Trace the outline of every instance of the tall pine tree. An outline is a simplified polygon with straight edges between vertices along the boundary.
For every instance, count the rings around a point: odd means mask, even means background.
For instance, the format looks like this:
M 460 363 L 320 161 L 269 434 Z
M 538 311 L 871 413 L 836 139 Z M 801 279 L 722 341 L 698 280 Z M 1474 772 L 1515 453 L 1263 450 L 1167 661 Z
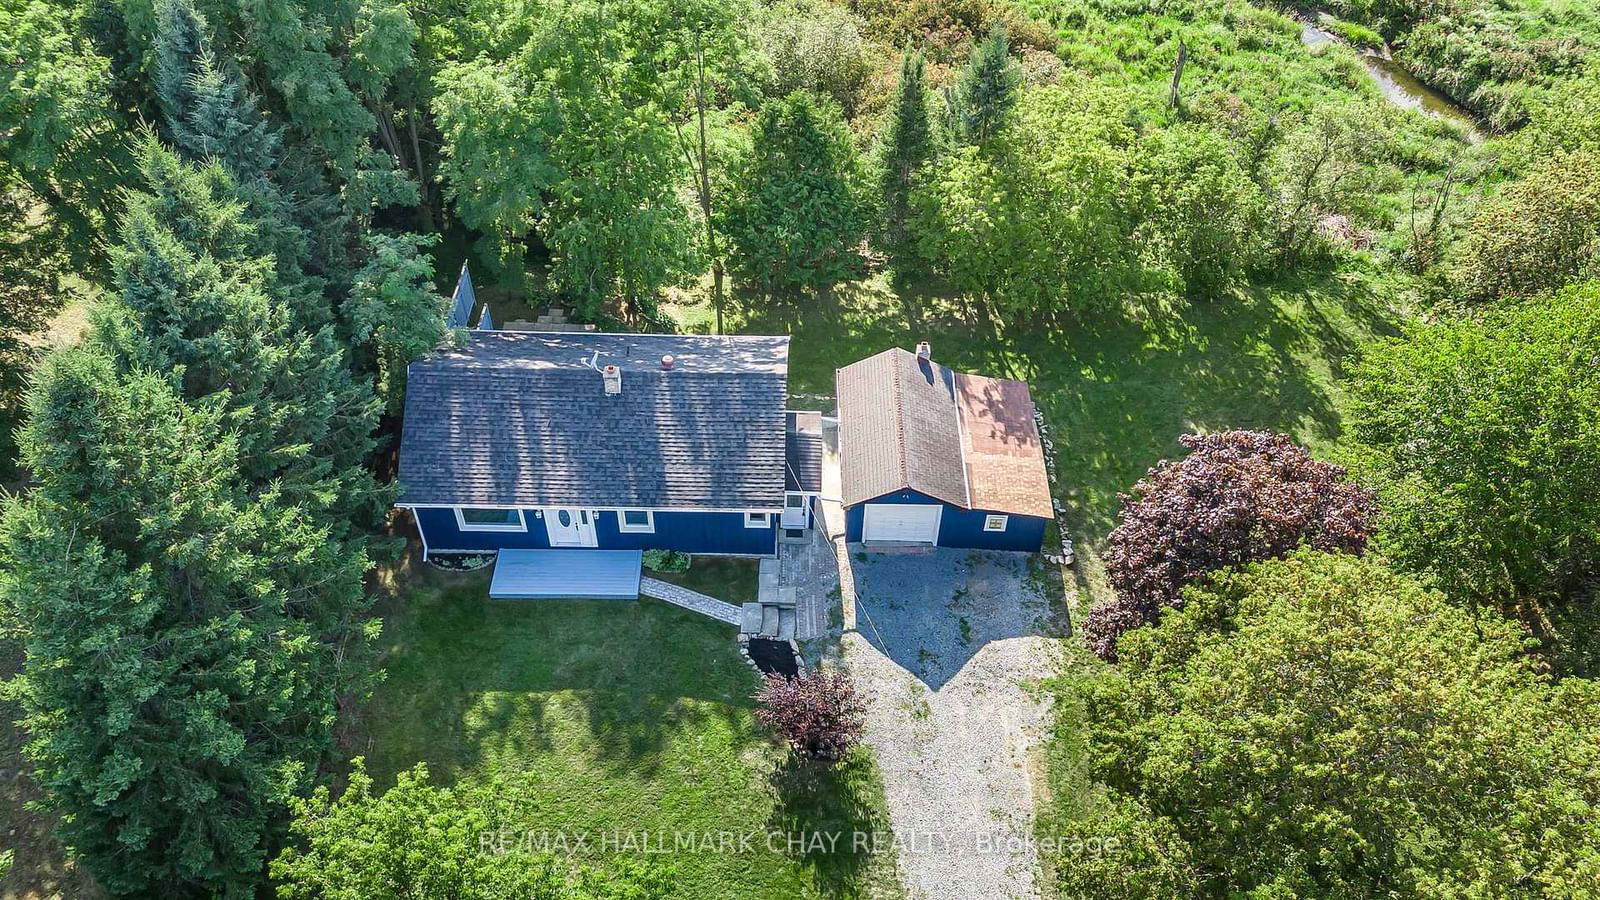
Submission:
M 62 838 L 108 888 L 120 894 L 252 896 L 279 838 L 289 797 L 306 792 L 331 739 L 337 700 L 366 678 L 368 535 L 390 499 L 369 470 L 379 405 L 369 380 L 355 373 L 340 329 L 356 261 L 373 250 L 349 243 L 353 218 L 334 215 L 328 228 L 306 220 L 334 208 L 293 186 L 318 168 L 285 164 L 278 133 L 266 124 L 230 63 L 211 56 L 202 21 L 183 0 L 163 0 L 159 89 L 170 148 L 148 134 L 137 145 L 143 190 L 130 195 L 111 257 L 114 289 L 83 349 L 61 354 L 47 365 L 31 394 L 23 457 L 40 481 L 33 492 L 7 509 L 0 537 L 0 598 L 25 640 L 28 658 L 18 685 L 41 782 L 63 817 Z M 374 254 L 364 277 L 381 281 L 387 264 L 414 282 L 416 241 L 402 241 L 389 257 Z
M 112 251 L 117 302 L 97 312 L 93 340 L 125 369 L 170 372 L 182 397 L 214 402 L 223 410 L 225 427 L 238 432 L 241 474 L 253 486 L 281 485 L 340 536 L 375 525 L 388 499 L 364 465 L 375 447 L 378 404 L 370 384 L 353 376 L 331 324 L 306 320 L 325 319 L 299 293 L 315 281 L 293 271 L 285 274 L 269 234 L 275 223 L 255 218 L 230 175 L 218 163 L 196 166 L 184 163 L 154 140 L 145 140 L 139 157 L 148 192 L 132 196 L 121 229 L 121 243 Z
M 975 47 L 966 67 L 946 95 L 951 132 L 956 139 L 967 144 L 985 146 L 1003 127 L 1016 103 L 1022 82 L 1020 70 L 1010 57 L 1009 41 L 1004 27 L 997 25 L 984 40 Z
M 734 193 L 725 210 L 725 228 L 736 250 L 732 260 L 735 272 L 764 291 L 789 291 L 804 287 L 826 288 L 858 273 L 862 261 L 857 249 L 865 230 L 865 217 L 856 191 L 857 163 L 853 142 L 836 105 L 799 91 L 765 104 L 752 130 L 752 150 L 736 174 Z
M 919 53 L 907 52 L 903 58 L 901 77 L 883 138 L 879 177 L 883 200 L 884 244 L 898 274 L 904 277 L 920 269 L 920 259 L 908 231 L 908 221 L 911 215 L 910 199 L 919 168 L 933 156 L 934 146 L 927 105 L 923 56 Z

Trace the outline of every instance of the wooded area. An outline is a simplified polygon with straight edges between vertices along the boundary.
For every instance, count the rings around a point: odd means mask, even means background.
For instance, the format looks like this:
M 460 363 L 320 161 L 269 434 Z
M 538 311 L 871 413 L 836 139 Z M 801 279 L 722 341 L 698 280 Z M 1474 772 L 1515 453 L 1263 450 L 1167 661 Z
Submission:
M 59 836 L 90 890 L 126 895 L 686 897 L 716 878 L 631 860 L 482 857 L 466 835 L 506 814 L 492 784 L 368 777 L 339 738 L 385 673 L 378 598 L 406 550 L 390 518 L 394 443 L 408 363 L 450 341 L 445 293 L 465 259 L 491 302 L 522 312 L 557 306 L 603 331 L 795 332 L 794 393 L 829 392 L 835 364 L 934 335 L 939 351 L 1027 379 L 1059 436 L 1057 494 L 1081 548 L 1073 654 L 1050 689 L 1058 707 L 1039 829 L 1120 837 L 1129 856 L 1045 859 L 1041 891 L 1061 896 L 1591 896 L 1600 875 L 1600 215 L 1600 10 L 1568 0 L 1331 0 L 1320 12 L 1233 0 L 349 0 L 0 0 L 0 600 L 23 758 Z M 1362 62 L 1367 51 L 1407 70 L 1453 105 L 1454 118 L 1390 102 Z M 818 876 L 813 894 L 845 896 L 861 886 Z

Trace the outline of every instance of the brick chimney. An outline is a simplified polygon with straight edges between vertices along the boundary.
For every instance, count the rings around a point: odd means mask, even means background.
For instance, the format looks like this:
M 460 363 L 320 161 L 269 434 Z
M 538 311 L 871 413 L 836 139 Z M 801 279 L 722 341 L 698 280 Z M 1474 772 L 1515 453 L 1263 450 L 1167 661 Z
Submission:
M 922 341 L 917 344 L 916 351 L 916 355 L 920 360 L 931 361 L 931 344 L 926 341 Z
M 605 366 L 602 371 L 605 394 L 609 396 L 618 395 L 622 392 L 622 374 L 620 369 L 617 365 L 611 364 Z

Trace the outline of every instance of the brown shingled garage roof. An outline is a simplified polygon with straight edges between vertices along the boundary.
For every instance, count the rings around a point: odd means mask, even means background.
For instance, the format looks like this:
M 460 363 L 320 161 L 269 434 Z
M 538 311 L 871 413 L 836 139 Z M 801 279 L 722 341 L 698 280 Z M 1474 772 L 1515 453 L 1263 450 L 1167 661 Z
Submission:
M 844 505 L 854 505 L 907 488 L 963 508 L 1042 517 L 1053 515 L 1033 404 L 1026 383 L 959 373 L 895 347 L 836 371 L 840 427 L 841 473 Z

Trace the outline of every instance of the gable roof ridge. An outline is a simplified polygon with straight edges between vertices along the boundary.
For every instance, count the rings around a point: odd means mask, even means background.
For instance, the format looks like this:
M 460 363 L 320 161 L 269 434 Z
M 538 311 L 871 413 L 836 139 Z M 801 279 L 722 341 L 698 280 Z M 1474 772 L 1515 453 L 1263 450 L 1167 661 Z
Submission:
M 966 445 L 968 436 L 963 409 L 964 403 L 964 382 L 965 374 L 951 369 L 952 375 L 951 383 L 952 403 L 955 413 L 957 437 L 957 445 L 960 452 L 960 468 L 962 476 L 964 495 L 966 500 L 965 509 L 973 509 L 970 472 L 966 452 Z
M 901 484 L 908 488 L 912 488 L 909 475 L 909 451 L 907 446 L 903 404 L 902 367 L 899 360 L 895 358 L 895 351 L 904 352 L 902 348 L 893 348 L 889 351 L 891 364 L 893 395 L 892 403 L 896 433 L 896 440 Z

